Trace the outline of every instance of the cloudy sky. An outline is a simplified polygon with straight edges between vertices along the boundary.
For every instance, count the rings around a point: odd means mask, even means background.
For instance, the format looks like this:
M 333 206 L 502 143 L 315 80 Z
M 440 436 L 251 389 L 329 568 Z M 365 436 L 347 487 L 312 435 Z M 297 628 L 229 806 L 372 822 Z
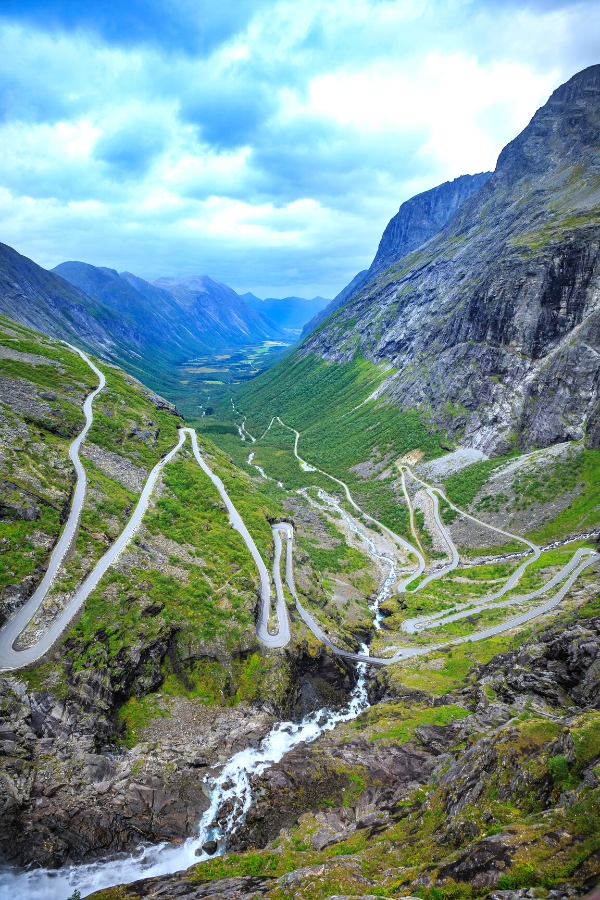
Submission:
M 404 199 L 457 176 L 493 168 L 501 147 L 521 130 L 554 88 L 583 67 L 600 61 L 600 3 L 594 2 L 475 0 L 117 0 L 2 0 L 0 7 L 0 239 L 48 268 L 71 258 L 151 277 L 202 273 L 261 296 L 335 294 L 372 259 L 384 226 Z

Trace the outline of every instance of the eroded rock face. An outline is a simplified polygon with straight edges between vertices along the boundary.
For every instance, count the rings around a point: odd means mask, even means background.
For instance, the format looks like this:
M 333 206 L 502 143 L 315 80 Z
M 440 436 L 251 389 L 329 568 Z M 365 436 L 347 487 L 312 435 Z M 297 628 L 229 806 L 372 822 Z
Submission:
M 556 706 L 570 707 L 574 706 L 600 708 L 600 618 L 594 618 L 567 628 L 551 627 L 541 633 L 538 640 L 525 646 L 518 652 L 499 656 L 479 671 L 480 682 L 489 684 L 505 702 L 514 702 L 517 695 L 522 694 L 534 695 Z
M 317 809 L 324 800 L 338 799 L 338 808 L 323 814 L 323 826 L 316 839 L 320 849 L 329 844 L 338 842 L 360 828 L 375 829 L 393 814 L 399 802 L 413 789 L 426 781 L 437 764 L 437 754 L 411 744 L 386 746 L 371 743 L 361 738 L 339 741 L 335 735 L 324 735 L 313 744 L 301 745 L 286 755 L 283 760 L 253 779 L 255 799 L 248 813 L 244 829 L 234 836 L 230 844 L 233 849 L 246 849 L 253 846 L 264 847 L 282 830 L 296 823 L 306 809 Z M 356 783 L 362 784 L 363 789 L 356 795 Z
M 184 898 L 188 900 L 256 900 L 265 895 L 274 885 L 276 879 L 252 876 L 225 878 L 207 882 L 194 882 L 183 872 L 151 879 L 144 879 L 124 887 L 119 895 L 122 900 L 134 900 L 145 897 Z
M 391 361 L 396 369 L 377 393 L 403 409 L 425 409 L 431 422 L 465 445 L 491 453 L 505 452 L 517 438 L 523 449 L 587 437 L 589 446 L 597 446 L 600 358 L 600 228 L 594 209 L 600 123 L 600 66 L 591 66 L 556 91 L 519 137 L 503 150 L 494 174 L 471 198 L 466 200 L 437 236 L 397 264 L 362 285 L 335 319 L 304 342 L 301 353 L 314 353 L 331 361 L 345 362 L 358 351 L 375 361 Z
M 422 245 L 439 231 L 466 200 L 472 196 L 491 176 L 490 171 L 473 175 L 465 175 L 415 196 L 404 202 L 400 207 L 399 211 L 389 222 L 383 234 L 375 257 L 367 275 L 372 277 Z
M 438 874 L 441 879 L 450 878 L 456 881 L 470 884 L 473 888 L 492 887 L 498 882 L 499 878 L 512 863 L 511 857 L 502 842 L 502 838 L 496 836 L 479 842 L 459 857 L 457 861 L 440 868 Z
M 209 767 L 245 747 L 257 745 L 271 726 L 271 717 L 245 707 L 228 710 L 212 710 L 187 700 L 193 710 L 180 709 L 170 719 L 162 719 L 164 732 L 130 750 L 115 751 L 101 741 L 108 726 L 109 692 L 106 681 L 91 676 L 71 689 L 69 698 L 56 698 L 47 692 L 28 693 L 24 684 L 12 678 L 0 678 L 0 854 L 5 863 L 53 867 L 122 851 L 131 851 L 143 841 L 179 841 L 195 833 L 200 817 L 209 805 L 203 779 Z

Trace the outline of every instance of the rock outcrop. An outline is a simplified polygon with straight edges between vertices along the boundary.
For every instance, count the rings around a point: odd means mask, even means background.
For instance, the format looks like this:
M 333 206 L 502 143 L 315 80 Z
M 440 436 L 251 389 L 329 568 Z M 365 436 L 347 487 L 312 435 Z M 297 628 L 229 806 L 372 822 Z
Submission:
M 598 446 L 598 423 L 600 356 L 600 195 L 598 188 L 600 113 L 600 66 L 591 66 L 557 90 L 522 133 L 502 151 L 494 174 L 461 206 L 437 235 L 385 271 L 378 271 L 327 324 L 305 340 L 300 353 L 314 353 L 331 361 L 344 362 L 358 352 L 373 360 L 391 362 L 396 370 L 378 391 L 379 396 L 403 409 L 419 409 L 428 416 L 429 424 L 448 434 L 450 439 L 489 453 L 505 452 L 516 444 L 523 449 L 586 437 L 589 446 Z
M 487 172 L 474 175 L 464 175 L 410 198 L 401 205 L 398 213 L 390 220 L 383 234 L 375 257 L 367 273 L 369 279 L 401 259 L 407 254 L 418 248 L 440 231 L 467 199 L 471 197 L 490 177 L 492 173 Z
M 118 724 L 111 720 L 114 702 L 111 682 L 94 672 L 70 677 L 67 697 L 59 697 L 48 692 L 28 692 L 25 684 L 13 678 L 0 678 L 0 852 L 4 862 L 53 868 L 72 862 L 133 850 L 143 841 L 179 841 L 195 833 L 201 816 L 209 804 L 202 780 L 209 766 L 247 746 L 256 746 L 271 725 L 270 716 L 243 706 L 233 710 L 213 710 L 180 700 L 162 739 L 139 743 L 133 749 L 117 748 L 113 741 Z

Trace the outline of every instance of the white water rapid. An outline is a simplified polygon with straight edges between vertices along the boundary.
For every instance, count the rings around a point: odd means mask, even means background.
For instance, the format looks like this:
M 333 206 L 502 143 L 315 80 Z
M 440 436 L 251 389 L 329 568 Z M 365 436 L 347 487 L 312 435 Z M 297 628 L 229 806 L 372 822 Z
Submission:
M 357 681 L 347 707 L 337 712 L 324 708 L 308 715 L 300 722 L 278 722 L 264 738 L 257 749 L 248 748 L 237 753 L 226 763 L 218 774 L 204 776 L 210 791 L 210 806 L 200 820 L 197 835 L 180 845 L 164 844 L 143 847 L 127 858 L 76 865 L 57 870 L 36 869 L 29 872 L 0 871 L 0 897 L 15 900 L 67 900 L 76 889 L 82 897 L 99 890 L 145 878 L 173 873 L 210 857 L 200 849 L 209 840 L 218 840 L 221 852 L 225 850 L 226 838 L 242 826 L 252 801 L 251 776 L 259 775 L 299 744 L 312 742 L 324 732 L 333 729 L 336 724 L 352 720 L 369 706 L 366 685 L 366 664 L 359 664 Z M 230 806 L 229 812 L 224 817 L 220 811 Z M 364 644 L 360 651 L 368 655 L 368 649 Z

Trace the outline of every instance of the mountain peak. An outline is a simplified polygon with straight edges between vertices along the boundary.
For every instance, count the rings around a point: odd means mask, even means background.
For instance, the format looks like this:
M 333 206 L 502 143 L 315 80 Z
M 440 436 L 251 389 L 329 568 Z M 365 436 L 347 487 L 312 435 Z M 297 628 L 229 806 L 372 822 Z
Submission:
M 583 99 L 588 99 L 591 95 L 600 93 L 600 64 L 595 64 L 577 73 L 570 79 L 554 91 L 548 102 L 573 103 Z
M 554 91 L 550 98 L 535 114 L 526 128 L 511 142 L 501 152 L 490 186 L 502 181 L 512 185 L 518 179 L 565 169 L 573 165 L 583 165 L 598 167 L 597 147 L 600 142 L 600 65 L 594 65 L 580 72 Z

